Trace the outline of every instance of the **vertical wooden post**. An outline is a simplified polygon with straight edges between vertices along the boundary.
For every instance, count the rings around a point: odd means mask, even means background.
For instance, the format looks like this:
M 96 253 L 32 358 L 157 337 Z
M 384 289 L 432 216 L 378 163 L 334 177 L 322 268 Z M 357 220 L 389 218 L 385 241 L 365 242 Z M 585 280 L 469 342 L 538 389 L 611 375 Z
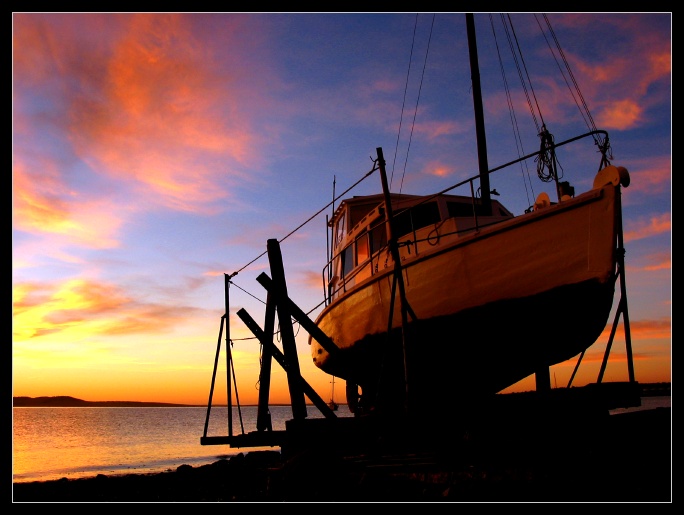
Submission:
M 260 386 L 259 395 L 257 417 L 257 431 L 272 430 L 272 425 L 271 416 L 268 408 L 270 391 L 270 384 L 272 364 L 272 351 L 270 346 L 262 344 L 262 350 L 260 376 L 259 382 Z M 264 333 L 272 338 L 274 333 L 275 311 L 275 305 L 272 294 L 267 293 L 266 309 L 264 327 Z
M 544 367 L 540 367 L 535 373 L 536 389 L 537 392 L 548 393 L 551 389 L 550 370 L 548 366 Z
M 473 13 L 465 13 L 468 39 L 473 97 L 475 115 L 476 135 L 478 155 L 480 184 L 482 207 L 484 216 L 491 215 L 491 205 L 490 186 L 488 164 L 486 140 L 482 102 L 479 67 L 477 51 L 476 36 Z
M 394 284 L 398 284 L 402 327 L 402 346 L 403 354 L 405 395 L 404 402 L 404 407 L 407 412 L 410 409 L 409 382 L 408 344 L 407 339 L 408 323 L 407 310 L 407 302 L 402 272 L 401 261 L 397 243 L 393 229 L 393 212 L 390 193 L 386 176 L 385 163 L 382 148 L 378 146 L 377 150 L 378 160 L 378 164 L 384 196 L 387 221 L 387 235 L 389 248 L 394 262 L 394 276 L 393 291 L 394 293 Z M 391 332 L 391 322 L 387 332 Z M 392 311 L 389 315 L 390 322 L 392 317 Z M 393 301 L 391 304 L 391 308 L 393 311 Z M 394 297 L 393 293 L 392 301 Z
M 623 310 L 623 326 L 625 334 L 625 339 L 629 380 L 631 383 L 635 382 L 635 376 L 631 340 L 631 333 L 627 299 L 624 257 L 625 253 L 623 237 L 623 229 L 621 199 L 622 189 L 619 187 L 616 193 L 617 239 L 617 252 L 618 271 L 620 278 L 620 283 L 621 299 Z
M 288 298 L 287 290 L 280 246 L 277 239 L 268 239 L 267 244 L 267 249 L 271 270 L 273 285 L 277 293 L 276 296 L 277 310 L 284 357 L 288 365 L 287 370 L 288 384 L 294 420 L 307 418 L 305 399 L 300 382 L 301 377 L 291 316 L 288 303 L 280 300 Z
M 210 389 L 206 415 L 204 427 L 203 437 L 207 437 L 210 415 L 212 404 L 213 395 L 220 354 L 221 342 L 222 337 L 223 333 L 223 325 L 225 320 L 225 316 L 221 317 L 219 333 L 218 337 L 216 353 L 215 357 Z
M 228 430 L 228 435 L 232 437 L 233 435 L 232 410 L 231 365 L 232 363 L 232 357 L 230 335 L 230 328 L 229 315 L 230 311 L 229 292 L 230 276 L 224 273 L 225 295 L 225 316 L 226 338 L 226 361 L 227 393 Z

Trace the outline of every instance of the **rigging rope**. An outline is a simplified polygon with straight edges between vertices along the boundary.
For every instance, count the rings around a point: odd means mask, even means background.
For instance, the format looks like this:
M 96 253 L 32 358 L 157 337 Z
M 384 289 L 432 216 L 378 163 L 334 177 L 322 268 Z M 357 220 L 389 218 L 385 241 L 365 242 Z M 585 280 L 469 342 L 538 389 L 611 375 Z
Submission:
M 562 172 L 559 177 L 557 169 L 561 168 L 554 150 L 554 143 L 553 136 L 548 130 L 544 121 L 538 101 L 534 92 L 534 88 L 526 65 L 523 56 L 510 14 L 507 14 L 507 24 L 504 17 L 504 24 L 516 65 L 520 78 L 540 139 L 540 153 L 535 160 L 537 163 L 537 174 L 540 180 L 544 182 L 548 182 L 562 178 Z M 539 126 L 534 113 L 534 108 L 527 92 L 526 83 L 529 83 L 530 90 L 541 122 L 541 129 Z M 520 65 L 517 58 L 518 54 L 520 55 L 520 61 L 525 72 L 526 80 L 522 76 Z M 508 29 L 509 25 L 512 36 L 512 40 L 509 34 Z M 513 48 L 513 40 L 516 44 Z
M 498 57 L 502 79 L 506 96 L 516 148 L 518 154 L 518 158 L 525 154 L 524 148 L 515 111 L 510 89 L 507 80 L 504 66 L 494 25 L 493 17 L 490 13 L 489 17 Z M 527 161 L 521 161 L 520 166 L 526 193 L 528 205 L 533 204 L 527 187 L 529 182 L 529 187 L 532 192 L 532 198 L 535 198 L 534 190 L 528 168 Z M 502 14 L 501 16 L 505 27 L 505 21 Z
M 413 36 L 409 60 L 403 99 L 398 131 L 393 162 L 389 185 L 391 191 L 394 172 L 400 137 L 403 119 L 403 115 L 406 101 L 406 94 L 407 92 L 412 60 L 413 50 L 415 44 L 415 40 L 418 17 L 418 13 L 416 13 L 416 18 L 414 23 L 414 27 Z
M 522 61 L 522 54 L 513 29 L 510 15 L 508 15 L 508 23 L 503 14 L 502 19 L 513 58 L 526 99 L 538 134 L 542 131 L 536 116 L 534 107 L 530 98 L 527 87 L 527 82 L 529 82 L 533 97 L 534 93 L 531 82 L 528 74 L 528 80 L 526 81 L 522 73 L 520 64 L 518 60 L 518 53 L 520 53 L 520 58 Z M 542 126 L 545 125 L 535 96 L 535 101 L 541 122 Z
M 409 140 L 406 152 L 406 156 L 399 191 L 401 193 L 403 186 L 403 182 L 405 175 L 408 159 L 416 117 L 422 88 L 429 51 L 433 28 L 434 26 L 435 15 L 433 14 L 432 24 L 431 22 L 430 32 L 426 49 L 425 57 L 421 76 L 414 114 Z
M 556 48 L 563 62 L 577 94 L 576 97 L 564 73 L 540 23 L 535 14 L 535 18 L 554 58 L 557 64 L 570 93 L 578 108 L 582 117 L 590 131 L 597 129 L 590 111 L 572 71 L 548 18 L 546 14 L 542 14 L 549 32 L 554 40 Z M 606 161 L 612 159 L 609 141 L 599 134 L 594 134 L 594 141 L 599 148 L 605 162 Z M 577 100 L 577 96 L 581 101 L 581 108 Z
M 326 205 L 293 230 L 279 240 L 279 243 L 285 240 L 304 226 L 310 222 L 330 206 L 357 186 L 375 172 L 378 168 L 377 163 L 373 160 L 373 167 L 351 186 L 334 198 Z M 266 302 L 260 299 L 235 283 L 232 278 L 265 255 L 268 251 L 264 251 L 239 269 L 229 276 L 229 283 L 235 286 L 261 303 L 266 304 Z M 309 310 L 306 314 L 308 315 L 325 303 L 325 300 L 320 303 Z M 241 340 L 253 340 L 257 337 L 246 337 L 248 338 L 232 339 L 236 341 Z M 277 330 L 274 334 L 279 334 Z
M 334 204 L 334 202 L 347 194 L 351 190 L 354 188 L 378 169 L 374 162 L 373 168 L 343 192 L 305 221 L 282 238 L 277 241 L 281 243 L 311 221 L 330 206 Z M 231 278 L 235 276 L 240 272 L 247 268 L 251 264 L 255 262 L 266 254 L 268 251 L 264 251 L 246 264 L 230 275 Z
M 399 191 L 402 191 L 406 169 L 412 138 L 413 131 L 415 124 L 417 113 L 425 72 L 434 25 L 435 18 L 435 14 L 433 14 L 426 50 L 416 103 L 412 125 L 406 152 L 406 156 Z M 401 132 L 406 99 L 406 95 L 410 74 L 413 51 L 415 44 L 415 40 L 418 17 L 417 13 L 414 25 L 414 29 L 409 61 L 406 78 L 406 81 L 398 131 L 394 157 L 392 167 L 389 184 L 391 190 L 396 160 Z

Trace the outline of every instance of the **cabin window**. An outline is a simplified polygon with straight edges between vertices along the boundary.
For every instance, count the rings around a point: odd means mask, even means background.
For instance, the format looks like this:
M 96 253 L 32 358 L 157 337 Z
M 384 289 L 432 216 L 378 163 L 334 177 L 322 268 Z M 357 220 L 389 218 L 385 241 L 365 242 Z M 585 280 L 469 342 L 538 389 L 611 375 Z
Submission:
M 418 229 L 440 222 L 439 208 L 436 202 L 428 202 L 426 203 L 417 205 L 398 214 L 395 218 L 393 228 L 395 231 L 395 237 L 400 237 Z
M 448 213 L 450 217 L 473 217 L 473 204 L 469 202 L 447 202 Z M 496 211 L 498 208 L 499 215 L 504 217 L 511 216 L 510 214 L 500 207 L 493 203 L 492 207 L 493 209 L 493 213 L 496 217 Z M 482 205 L 476 202 L 475 207 L 476 216 L 484 216 L 484 211 Z
M 335 237 L 334 241 L 335 247 L 338 245 L 343 238 L 345 234 L 345 215 L 343 212 L 338 219 L 336 223 L 335 230 Z
M 370 252 L 373 254 L 385 247 L 387 244 L 387 234 L 385 222 L 383 220 L 370 230 Z
M 450 217 L 473 217 L 473 207 L 471 203 L 457 202 L 447 202 L 448 213 Z
M 357 264 L 359 264 L 363 262 L 369 258 L 369 250 L 368 233 L 363 232 L 356 242 Z
M 342 277 L 346 277 L 352 270 L 354 266 L 353 244 L 350 244 L 343 250 L 341 255 L 342 261 Z

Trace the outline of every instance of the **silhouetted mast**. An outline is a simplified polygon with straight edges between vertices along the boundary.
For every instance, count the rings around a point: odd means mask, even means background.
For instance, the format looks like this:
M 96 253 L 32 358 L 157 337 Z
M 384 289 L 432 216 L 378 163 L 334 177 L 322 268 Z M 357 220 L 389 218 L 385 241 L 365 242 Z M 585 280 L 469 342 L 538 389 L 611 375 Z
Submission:
M 475 120 L 480 180 L 480 187 L 483 215 L 491 215 L 491 202 L 489 176 L 486 142 L 479 69 L 474 21 L 474 17 L 472 13 L 466 13 L 466 20 L 469 51 Z

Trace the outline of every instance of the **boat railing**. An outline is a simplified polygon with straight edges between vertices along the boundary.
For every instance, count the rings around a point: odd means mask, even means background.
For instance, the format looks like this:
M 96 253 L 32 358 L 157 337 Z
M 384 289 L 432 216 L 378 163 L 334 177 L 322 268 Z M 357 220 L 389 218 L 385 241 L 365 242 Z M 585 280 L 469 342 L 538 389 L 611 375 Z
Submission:
M 327 263 L 322 272 L 325 299 L 327 305 L 338 295 L 344 293 L 359 282 L 384 270 L 391 264 L 391 257 L 388 244 L 370 254 L 368 258 L 361 262 L 341 277 L 334 275 L 329 276 L 329 272 L 335 261 L 351 245 L 355 245 L 360 238 L 368 236 L 366 232 L 357 237 L 341 251 L 334 255 L 333 259 Z M 477 221 L 478 216 L 474 215 L 474 225 L 466 228 L 437 232 L 443 225 L 444 221 L 433 224 L 425 237 L 419 237 L 419 230 L 414 229 L 409 233 L 404 234 L 399 237 L 398 245 L 399 249 L 408 248 L 408 253 L 417 256 L 422 252 L 421 244 L 426 244 L 431 247 L 435 246 L 432 242 L 453 236 L 457 237 L 474 232 L 484 227 L 498 223 L 499 221 L 488 224 L 482 224 Z
M 368 237 L 369 232 L 362 230 L 354 239 L 342 246 L 340 251 L 336 252 L 323 268 L 322 275 L 324 302 L 327 307 L 335 296 L 344 293 L 358 282 L 360 274 L 363 279 L 379 272 L 379 263 L 380 257 L 384 252 L 390 260 L 388 244 L 373 252 L 372 250 L 364 261 L 355 265 L 349 272 L 345 273 L 342 266 L 339 267 L 340 277 L 331 272 L 335 263 L 342 259 L 341 255 L 351 244 L 354 261 L 356 258 L 355 250 L 358 240 L 363 237 Z M 431 195 L 426 196 L 414 204 L 394 214 L 394 219 L 411 211 L 418 207 L 458 188 L 469 187 L 473 225 L 465 229 L 439 235 L 468 233 L 480 230 L 483 226 L 482 221 L 483 215 L 478 213 L 481 199 L 475 186 L 475 181 L 480 181 L 480 174 L 468 178 Z M 602 156 L 599 170 L 608 163 L 605 153 L 608 146 L 608 135 L 606 131 L 597 129 L 546 147 L 493 168 L 489 170 L 488 175 L 511 167 L 516 164 L 536 157 L 549 151 L 588 137 L 594 137 L 595 142 L 599 147 Z M 409 233 L 400 234 L 396 238 L 400 246 L 414 246 L 414 251 L 418 253 L 418 240 L 416 236 L 416 229 L 412 229 L 413 240 L 398 241 Z M 601 144 L 597 139 L 598 134 L 605 138 Z M 427 238 L 421 241 L 430 240 Z

